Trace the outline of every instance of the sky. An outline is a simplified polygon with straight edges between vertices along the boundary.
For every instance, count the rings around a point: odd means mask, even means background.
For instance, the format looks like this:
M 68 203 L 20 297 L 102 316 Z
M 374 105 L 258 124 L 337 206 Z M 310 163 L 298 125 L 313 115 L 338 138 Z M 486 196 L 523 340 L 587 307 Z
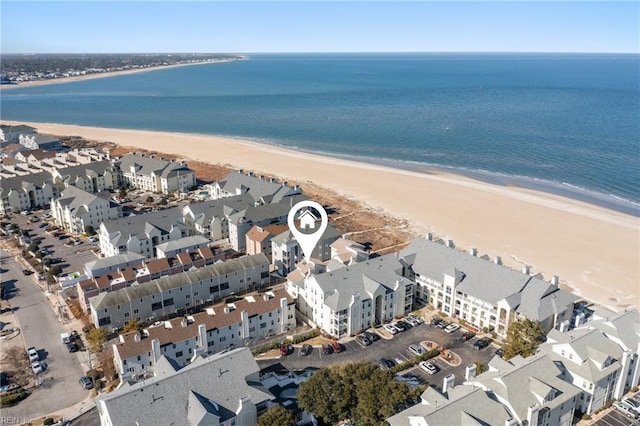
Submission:
M 173 52 L 196 53 L 323 52 L 597 52 L 640 53 L 640 2 L 552 1 L 530 2 L 516 0 L 496 2 L 472 1 L 463 2 L 407 1 L 400 2 L 364 1 L 343 2 L 335 1 L 190 1 L 109 1 L 1 1 L 1 53 L 114 53 Z

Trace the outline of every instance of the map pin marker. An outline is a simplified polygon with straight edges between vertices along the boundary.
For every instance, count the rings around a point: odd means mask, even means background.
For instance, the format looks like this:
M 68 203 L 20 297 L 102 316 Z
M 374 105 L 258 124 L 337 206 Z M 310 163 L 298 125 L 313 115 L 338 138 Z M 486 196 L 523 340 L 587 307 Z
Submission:
M 306 262 L 309 262 L 313 251 L 320 240 L 326 229 L 328 224 L 328 217 L 326 212 L 322 206 L 316 202 L 309 200 L 299 202 L 292 207 L 288 215 L 288 225 L 291 232 L 296 239 L 304 254 Z M 308 208 L 312 208 L 320 214 L 320 225 L 317 224 L 317 216 Z M 296 227 L 296 221 L 299 221 L 301 230 Z

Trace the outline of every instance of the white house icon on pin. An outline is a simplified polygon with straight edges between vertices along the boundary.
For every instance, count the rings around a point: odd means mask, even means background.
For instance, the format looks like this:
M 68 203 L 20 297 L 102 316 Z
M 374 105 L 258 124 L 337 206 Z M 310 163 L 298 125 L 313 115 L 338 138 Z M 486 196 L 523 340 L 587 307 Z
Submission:
M 300 225 L 302 229 L 315 229 L 317 217 L 309 210 L 305 210 L 299 215 L 298 220 L 300 221 Z

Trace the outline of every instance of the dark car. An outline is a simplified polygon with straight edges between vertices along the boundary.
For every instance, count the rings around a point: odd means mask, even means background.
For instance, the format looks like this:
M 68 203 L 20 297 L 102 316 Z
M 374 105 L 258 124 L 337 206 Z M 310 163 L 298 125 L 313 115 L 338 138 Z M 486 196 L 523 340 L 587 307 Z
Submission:
M 302 349 L 301 347 L 300 353 L 301 355 L 306 356 L 310 354 L 312 350 L 312 346 L 308 344 L 303 344 Z
M 498 348 L 500 349 L 496 350 L 495 354 L 498 356 L 503 357 L 504 353 L 504 349 L 502 348 Z
M 395 366 L 396 364 L 395 362 L 390 359 L 386 358 L 381 358 L 379 364 L 382 369 L 386 370 L 391 368 Z
M 466 331 L 460 337 L 462 341 L 467 341 L 475 337 L 475 333 L 470 331 Z
M 474 347 L 476 350 L 480 350 L 485 348 L 490 345 L 491 339 L 487 338 L 483 338 L 481 339 L 480 339 L 474 343 Z
M 393 324 L 398 330 L 398 331 L 402 332 L 406 330 L 407 330 L 407 328 L 404 322 L 400 321 L 397 322 Z
M 408 322 L 403 320 L 399 320 L 396 324 L 396 327 L 398 323 L 401 323 L 405 330 L 408 330 L 412 328 L 413 326 Z
M 372 342 L 375 342 L 379 340 L 380 338 L 380 337 L 377 333 L 369 332 L 364 332 L 363 335 Z
M 441 318 L 437 317 L 433 317 L 430 322 L 431 325 L 434 326 L 439 326 L 439 325 L 443 320 Z
M 333 351 L 332 345 L 324 343 L 322 347 L 322 353 L 325 355 L 331 354 Z
M 79 349 L 77 344 L 73 342 L 67 343 L 67 348 L 70 353 L 77 352 L 78 350 Z
M 23 269 L 22 272 L 25 275 L 30 275 L 34 273 L 33 271 L 27 269 Z
M 283 343 L 282 343 L 280 347 L 280 355 L 282 356 L 286 356 L 290 354 L 293 350 L 293 346 L 291 344 Z

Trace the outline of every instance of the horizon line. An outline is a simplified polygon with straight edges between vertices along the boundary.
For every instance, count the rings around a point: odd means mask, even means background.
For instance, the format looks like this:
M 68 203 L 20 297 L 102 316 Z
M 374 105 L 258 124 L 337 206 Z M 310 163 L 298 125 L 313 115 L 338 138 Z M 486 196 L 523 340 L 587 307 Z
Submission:
M 266 54 L 278 55 L 279 54 L 611 54 L 640 55 L 640 52 L 610 51 L 503 51 L 499 50 L 473 51 L 454 50 L 450 51 L 410 51 L 405 51 L 280 51 L 258 52 L 190 52 L 186 51 L 180 52 L 164 52 L 160 51 L 154 52 L 149 51 L 145 52 L 49 52 L 5 52 L 0 54 L 0 56 L 15 55 L 21 55 L 25 56 L 34 55 L 152 55 L 182 55 L 186 54 L 201 55 L 233 55 Z

